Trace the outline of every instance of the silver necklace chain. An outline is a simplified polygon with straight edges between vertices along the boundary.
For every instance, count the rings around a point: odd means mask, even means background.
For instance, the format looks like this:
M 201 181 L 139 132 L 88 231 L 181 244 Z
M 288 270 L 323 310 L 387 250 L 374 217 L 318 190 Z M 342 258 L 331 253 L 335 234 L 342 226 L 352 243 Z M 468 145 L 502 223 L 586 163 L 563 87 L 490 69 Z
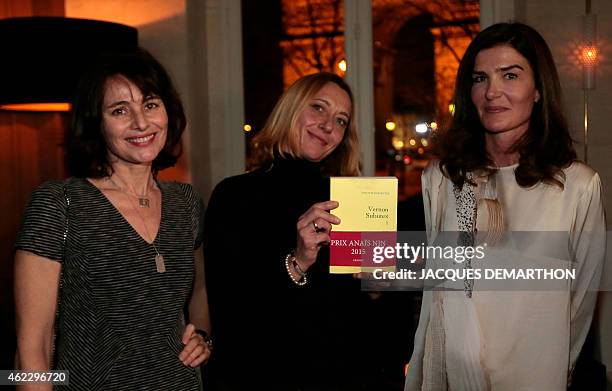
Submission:
M 147 194 L 139 195 L 130 192 L 124 189 L 120 186 L 109 176 L 107 178 L 117 189 L 118 190 L 132 197 L 138 198 L 139 202 L 139 207 L 142 208 L 149 208 L 150 206 L 150 200 Z M 148 183 L 147 185 L 147 190 L 148 188 Z
M 148 243 L 152 246 L 156 254 L 155 258 L 156 268 L 158 273 L 164 273 L 166 270 L 164 257 L 163 256 L 155 245 L 155 241 L 159 235 L 159 231 L 161 230 L 161 216 L 160 218 L 160 225 L 158 231 L 158 235 L 152 238 L 152 242 Z M 148 227 L 144 218 L 140 212 L 138 207 L 133 202 L 132 198 L 128 197 L 130 203 L 133 207 L 134 210 L 140 219 L 143 225 L 147 238 L 151 238 L 151 235 L 148 229 Z M 126 191 L 119 187 L 113 179 L 109 175 L 108 179 L 119 191 L 124 193 L 129 196 L 136 197 L 140 199 L 139 197 Z M 140 203 L 140 207 L 149 207 L 149 200 L 150 199 L 146 198 L 146 206 L 143 206 L 141 201 Z

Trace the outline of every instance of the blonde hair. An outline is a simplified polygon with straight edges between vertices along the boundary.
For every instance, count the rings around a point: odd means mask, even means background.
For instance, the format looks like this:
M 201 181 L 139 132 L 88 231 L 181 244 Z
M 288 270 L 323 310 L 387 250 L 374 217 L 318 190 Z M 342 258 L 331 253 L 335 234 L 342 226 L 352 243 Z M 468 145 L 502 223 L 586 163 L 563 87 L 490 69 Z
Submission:
M 253 139 L 254 152 L 250 163 L 253 168 L 267 167 L 273 161 L 276 156 L 296 158 L 300 158 L 299 143 L 299 130 L 296 125 L 298 116 L 307 105 L 309 100 L 328 83 L 334 83 L 348 94 L 351 104 L 351 115 L 343 139 L 330 155 L 321 162 L 324 168 L 324 172 L 329 175 L 358 176 L 361 171 L 358 137 L 354 119 L 354 107 L 353 96 L 350 88 L 342 78 L 332 73 L 322 72 L 305 76 L 299 79 L 286 90 L 279 100 L 268 118 L 264 127 Z

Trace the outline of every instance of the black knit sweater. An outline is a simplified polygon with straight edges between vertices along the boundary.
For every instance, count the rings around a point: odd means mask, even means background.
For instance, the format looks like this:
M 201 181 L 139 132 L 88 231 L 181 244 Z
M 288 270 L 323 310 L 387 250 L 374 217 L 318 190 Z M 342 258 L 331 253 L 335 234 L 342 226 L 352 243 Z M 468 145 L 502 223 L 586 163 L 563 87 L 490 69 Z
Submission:
M 214 190 L 207 209 L 204 237 L 204 247 L 206 262 L 206 278 L 215 342 L 213 357 L 207 369 L 209 389 L 239 390 L 256 389 L 275 389 L 290 390 L 309 387 L 320 389 L 354 389 L 370 360 L 366 347 L 374 341 L 367 336 L 360 310 L 367 304 L 368 296 L 360 291 L 360 283 L 351 276 L 328 275 L 329 248 L 323 247 L 316 262 L 308 271 L 309 284 L 299 288 L 289 278 L 284 263 L 285 257 L 296 245 L 296 226 L 298 219 L 312 204 L 329 199 L 329 178 L 324 178 L 318 165 L 307 161 L 276 159 L 270 168 L 225 179 Z

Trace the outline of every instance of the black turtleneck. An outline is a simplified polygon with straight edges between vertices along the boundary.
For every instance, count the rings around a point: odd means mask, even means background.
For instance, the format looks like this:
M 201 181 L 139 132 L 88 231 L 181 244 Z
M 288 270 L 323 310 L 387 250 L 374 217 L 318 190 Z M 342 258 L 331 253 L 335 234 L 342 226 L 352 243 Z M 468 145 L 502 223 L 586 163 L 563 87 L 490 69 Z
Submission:
M 337 385 L 348 387 L 355 382 L 367 360 L 364 356 L 364 335 L 359 310 L 367 296 L 361 292 L 359 282 L 350 276 L 328 275 L 329 248 L 322 248 L 316 263 L 309 269 L 309 284 L 299 288 L 289 279 L 284 262 L 285 256 L 296 247 L 296 226 L 298 219 L 313 203 L 329 200 L 329 179 L 323 176 L 319 165 L 302 160 L 276 159 L 269 168 L 225 179 L 215 188 L 208 206 L 205 225 L 204 246 L 206 265 L 206 281 L 216 348 L 208 369 L 210 388 L 214 390 L 279 389 L 290 390 L 310 384 L 316 387 L 323 384 L 335 390 Z

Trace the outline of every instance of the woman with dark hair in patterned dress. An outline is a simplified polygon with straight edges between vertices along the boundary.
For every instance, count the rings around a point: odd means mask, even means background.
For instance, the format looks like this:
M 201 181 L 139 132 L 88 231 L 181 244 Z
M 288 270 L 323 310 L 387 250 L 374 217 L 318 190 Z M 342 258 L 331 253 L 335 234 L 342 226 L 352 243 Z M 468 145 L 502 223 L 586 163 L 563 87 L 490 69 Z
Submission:
M 81 80 L 75 101 L 73 121 L 67 138 L 68 164 L 75 177 L 62 181 L 47 182 L 33 192 L 16 245 L 15 268 L 15 289 L 17 320 L 17 367 L 26 371 L 68 370 L 71 390 L 139 389 L 198 390 L 202 387 L 197 367 L 207 360 L 211 352 L 204 332 L 209 326 L 201 247 L 203 204 L 193 188 L 187 184 L 159 182 L 156 177 L 159 170 L 174 165 L 180 153 L 180 139 L 186 123 L 182 105 L 166 71 L 148 52 L 138 51 L 105 56 L 98 61 Z

